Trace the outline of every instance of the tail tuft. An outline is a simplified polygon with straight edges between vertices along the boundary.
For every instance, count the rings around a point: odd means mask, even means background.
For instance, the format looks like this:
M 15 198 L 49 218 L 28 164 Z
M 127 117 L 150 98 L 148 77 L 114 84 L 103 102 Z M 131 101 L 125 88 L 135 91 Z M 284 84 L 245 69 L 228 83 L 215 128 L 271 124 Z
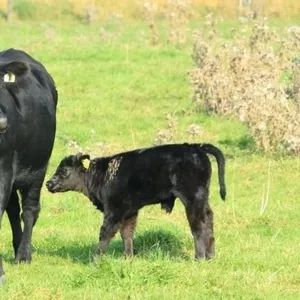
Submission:
M 220 195 L 222 200 L 225 201 L 226 197 L 226 190 L 227 189 L 223 188 L 224 189 L 220 188 Z

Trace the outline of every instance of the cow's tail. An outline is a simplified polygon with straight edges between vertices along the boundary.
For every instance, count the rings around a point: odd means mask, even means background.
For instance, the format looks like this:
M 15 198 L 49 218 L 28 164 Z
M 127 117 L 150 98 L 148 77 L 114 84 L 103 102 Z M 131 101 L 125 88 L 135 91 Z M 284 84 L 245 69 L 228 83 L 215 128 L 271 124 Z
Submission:
M 225 172 L 225 158 L 222 152 L 216 147 L 210 144 L 200 144 L 200 149 L 206 153 L 213 155 L 216 158 L 218 166 L 218 175 L 220 190 L 220 195 L 223 201 L 226 197 Z

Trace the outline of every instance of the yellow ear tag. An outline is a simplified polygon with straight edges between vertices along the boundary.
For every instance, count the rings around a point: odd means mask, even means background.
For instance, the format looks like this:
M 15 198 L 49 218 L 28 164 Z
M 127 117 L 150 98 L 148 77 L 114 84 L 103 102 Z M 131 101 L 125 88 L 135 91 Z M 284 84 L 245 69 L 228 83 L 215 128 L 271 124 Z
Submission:
M 90 164 L 90 160 L 86 159 L 85 158 L 82 162 L 83 165 L 85 169 L 88 169 Z
M 4 77 L 4 82 L 15 82 L 15 75 L 11 72 L 9 72 L 5 74 Z

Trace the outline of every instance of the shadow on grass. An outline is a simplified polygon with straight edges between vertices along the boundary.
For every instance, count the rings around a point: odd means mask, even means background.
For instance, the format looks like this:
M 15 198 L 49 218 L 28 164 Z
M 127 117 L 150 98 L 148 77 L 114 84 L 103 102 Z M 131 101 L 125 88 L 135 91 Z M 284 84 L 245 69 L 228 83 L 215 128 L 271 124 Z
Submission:
M 191 258 L 185 252 L 183 248 L 183 244 L 176 235 L 168 231 L 160 230 L 148 231 L 141 234 L 137 234 L 133 241 L 134 247 L 134 256 L 148 260 L 153 260 L 156 258 L 183 259 L 185 260 Z M 90 245 L 73 243 L 54 249 L 38 249 L 35 251 L 38 255 L 45 256 L 56 256 L 65 259 L 70 259 L 75 263 L 86 264 L 90 264 L 95 248 L 96 250 L 97 243 Z M 111 257 L 119 258 L 124 256 L 123 252 L 124 250 L 123 243 L 119 236 L 118 236 L 112 240 L 105 255 Z
M 252 153 L 257 151 L 256 146 L 255 148 L 255 143 L 254 139 L 250 136 L 246 135 L 243 136 L 235 139 L 227 139 L 221 140 L 218 142 L 222 145 L 228 146 L 229 147 L 236 148 L 239 150 L 248 152 Z

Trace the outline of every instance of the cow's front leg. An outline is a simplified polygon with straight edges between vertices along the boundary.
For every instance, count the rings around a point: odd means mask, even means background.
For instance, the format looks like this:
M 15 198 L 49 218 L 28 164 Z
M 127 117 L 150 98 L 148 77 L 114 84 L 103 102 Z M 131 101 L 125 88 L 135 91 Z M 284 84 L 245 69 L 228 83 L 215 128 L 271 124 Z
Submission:
M 127 218 L 124 219 L 121 226 L 120 233 L 123 240 L 124 246 L 124 253 L 126 257 L 134 256 L 133 255 L 133 236 L 135 231 L 137 220 L 137 213 L 131 215 Z
M 104 221 L 102 225 L 100 230 L 99 243 L 96 249 L 93 259 L 93 261 L 96 261 L 99 255 L 101 255 L 105 253 L 106 249 L 109 244 L 111 240 L 119 229 L 121 224 L 120 219 L 115 216 L 111 215 L 105 215 L 104 217 Z
M 27 188 L 21 189 L 22 201 L 22 217 L 24 224 L 24 228 L 20 244 L 17 253 L 15 260 L 15 264 L 24 261 L 25 262 L 30 263 L 32 258 L 31 253 L 31 245 L 33 228 L 38 218 L 39 213 L 40 209 L 40 191 L 42 182 L 36 183 Z

